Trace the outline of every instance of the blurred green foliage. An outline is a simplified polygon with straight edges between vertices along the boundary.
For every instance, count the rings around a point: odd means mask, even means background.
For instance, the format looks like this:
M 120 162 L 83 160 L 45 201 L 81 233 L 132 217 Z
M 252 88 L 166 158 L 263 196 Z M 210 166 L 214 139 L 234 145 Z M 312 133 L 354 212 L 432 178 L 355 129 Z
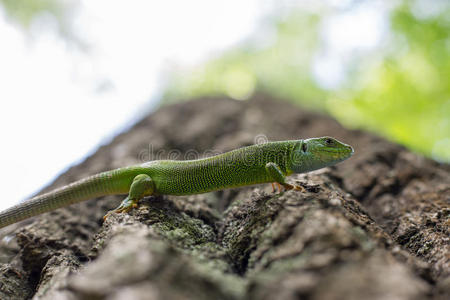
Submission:
M 63 9 L 63 2 L 56 0 L 0 0 L 0 2 L 10 17 L 12 19 L 18 22 L 23 26 L 28 27 L 36 16 L 42 13 L 47 12 L 55 16 L 61 16 Z
M 328 17 L 327 13 L 303 13 L 298 11 L 286 18 L 273 22 L 273 27 L 263 28 L 265 37 L 258 36 L 199 67 L 180 70 L 170 76 L 168 89 L 163 99 L 166 103 L 204 95 L 223 94 L 239 100 L 247 99 L 255 90 L 264 91 L 314 109 L 326 111 L 347 126 L 367 129 L 398 142 L 417 152 L 441 161 L 450 162 L 450 14 L 449 5 L 444 6 L 439 12 L 427 17 L 418 17 L 413 12 L 414 1 L 405 1 L 400 5 L 393 7 L 389 14 L 390 32 L 382 46 L 363 56 L 355 56 L 347 66 L 347 76 L 343 83 L 334 89 L 322 88 L 312 74 L 313 61 L 322 46 L 319 33 L 321 21 Z
M 364 127 L 389 137 L 417 151 L 439 160 L 450 162 L 450 28 L 449 11 L 443 11 L 439 14 L 429 19 L 419 19 L 412 14 L 409 6 L 403 5 L 391 13 L 391 25 L 393 36 L 390 47 L 385 53 L 381 53 L 382 61 L 365 70 L 354 75 L 366 78 L 351 87 L 341 89 L 339 97 L 330 97 L 328 103 L 329 111 L 339 119 L 350 125 Z
M 223 94 L 239 100 L 246 100 L 256 91 L 268 92 L 282 99 L 286 99 L 308 108 L 327 112 L 349 127 L 367 129 L 403 144 L 411 149 L 441 161 L 450 162 L 450 1 L 405 0 L 396 6 L 389 4 L 391 8 L 389 17 L 390 33 L 381 45 L 362 55 L 355 55 L 346 62 L 346 78 L 338 87 L 326 89 L 322 87 L 313 73 L 313 65 L 326 45 L 321 37 L 321 25 L 334 14 L 332 9 L 325 9 L 315 12 L 301 10 L 301 5 L 288 16 L 273 15 L 269 17 L 258 32 L 246 42 L 235 47 L 221 56 L 202 65 L 174 72 L 170 75 L 168 88 L 163 98 L 165 103 L 194 98 L 203 95 Z M 49 15 L 56 20 L 61 36 L 77 41 L 71 32 L 68 17 L 76 5 L 76 1 L 42 0 L 0 0 L 0 4 L 11 19 L 28 29 L 35 18 L 43 14 Z M 421 15 L 416 4 L 421 1 L 428 6 L 439 5 L 432 15 Z M 356 1 L 350 5 L 357 6 L 365 3 Z
M 326 98 L 326 91 L 318 87 L 310 71 L 312 61 L 319 43 L 318 27 L 320 19 L 318 15 L 296 12 L 283 21 L 275 21 L 272 28 L 263 28 L 264 36 L 258 36 L 244 45 L 231 50 L 219 58 L 212 60 L 201 66 L 194 69 L 180 70 L 173 74 L 164 98 L 165 102 L 178 101 L 182 99 L 188 99 L 202 95 L 223 94 L 239 100 L 246 100 L 255 90 L 262 91 L 267 91 L 286 99 L 302 101 L 302 104 L 314 108 L 324 106 L 324 102 L 316 100 Z
M 0 0 L 0 9 L 4 10 L 8 19 L 18 25 L 27 33 L 32 33 L 31 29 L 34 22 L 40 17 L 45 17 L 45 22 L 41 23 L 40 25 L 52 25 L 61 38 L 73 42 L 78 45 L 82 45 L 79 37 L 75 35 L 71 27 L 71 17 L 78 4 L 76 0 L 4 0 Z M 37 29 L 42 30 L 42 26 Z

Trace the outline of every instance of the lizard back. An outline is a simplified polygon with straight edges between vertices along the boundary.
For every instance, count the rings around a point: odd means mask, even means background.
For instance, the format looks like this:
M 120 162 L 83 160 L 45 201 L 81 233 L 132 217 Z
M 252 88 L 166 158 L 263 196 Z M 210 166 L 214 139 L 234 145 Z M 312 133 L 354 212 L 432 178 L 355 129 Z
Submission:
M 281 142 L 274 142 L 240 148 L 229 152 L 206 158 L 186 161 L 166 160 L 161 160 L 149 162 L 141 166 L 149 170 L 146 173 L 154 180 L 157 194 L 185 195 L 201 193 L 228 188 L 260 183 L 272 182 L 266 171 L 265 167 L 268 162 L 272 162 L 276 163 L 284 174 L 289 173 L 288 166 L 291 152 L 297 141 L 283 141 Z

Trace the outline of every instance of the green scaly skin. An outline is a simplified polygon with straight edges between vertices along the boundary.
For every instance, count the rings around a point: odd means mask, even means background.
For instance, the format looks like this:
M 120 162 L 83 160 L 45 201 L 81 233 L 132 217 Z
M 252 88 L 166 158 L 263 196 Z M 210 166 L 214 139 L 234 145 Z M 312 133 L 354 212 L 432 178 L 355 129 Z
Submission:
M 153 161 L 139 165 L 116 169 L 91 176 L 42 195 L 37 196 L 25 202 L 16 205 L 0 213 L 0 228 L 40 214 L 92 198 L 114 194 L 129 194 L 118 208 L 108 213 L 105 217 L 114 212 L 125 212 L 137 206 L 138 201 L 148 195 L 188 195 L 262 183 L 278 183 L 287 190 L 293 189 L 304 190 L 301 186 L 292 185 L 286 182 L 286 177 L 294 173 L 303 173 L 333 165 L 350 157 L 353 153 L 352 147 L 342 143 L 333 138 L 326 137 L 309 139 L 273 142 L 241 148 L 226 153 L 203 159 L 184 161 L 163 160 Z

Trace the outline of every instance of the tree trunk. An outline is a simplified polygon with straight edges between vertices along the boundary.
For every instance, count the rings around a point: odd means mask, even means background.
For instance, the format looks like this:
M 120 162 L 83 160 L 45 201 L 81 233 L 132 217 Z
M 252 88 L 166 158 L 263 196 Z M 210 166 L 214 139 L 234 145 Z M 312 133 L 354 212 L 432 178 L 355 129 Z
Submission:
M 450 299 L 449 235 L 450 168 L 414 154 L 402 147 L 365 132 L 345 129 L 330 117 L 300 110 L 285 101 L 276 101 L 264 95 L 256 95 L 253 99 L 243 102 L 220 98 L 196 100 L 160 108 L 81 163 L 60 176 L 46 191 L 101 171 L 162 158 L 188 159 L 223 152 L 265 139 L 274 140 L 296 139 L 329 135 L 354 146 L 356 155 L 337 166 L 290 177 L 289 181 L 305 186 L 306 192 L 289 191 L 275 194 L 269 184 L 198 195 L 177 197 L 167 196 L 149 197 L 142 201 L 139 208 L 128 214 L 113 215 L 102 225 L 102 217 L 107 211 L 116 207 L 123 197 L 111 196 L 91 200 L 39 216 L 8 228 L 11 238 L 1 240 L 0 299 L 354 299 Z

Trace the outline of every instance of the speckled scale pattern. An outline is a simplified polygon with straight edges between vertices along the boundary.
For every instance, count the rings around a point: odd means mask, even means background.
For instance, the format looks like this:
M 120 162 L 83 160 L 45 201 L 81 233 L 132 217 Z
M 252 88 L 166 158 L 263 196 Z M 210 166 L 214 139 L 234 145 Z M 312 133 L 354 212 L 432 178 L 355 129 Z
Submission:
M 228 188 L 273 181 L 268 175 L 265 169 L 265 165 L 269 162 L 273 162 L 277 164 L 285 175 L 290 173 L 287 165 L 290 154 L 298 141 L 285 141 L 281 142 L 275 142 L 245 147 L 222 154 L 207 158 L 187 161 L 170 161 L 166 160 L 150 162 L 143 165 L 147 169 L 146 173 L 154 180 L 157 194 L 185 195 L 190 194 L 195 194 Z
M 284 141 L 246 147 L 208 158 L 185 161 L 155 161 L 136 166 L 127 167 L 100 173 L 83 179 L 50 192 L 35 197 L 27 201 L 16 205 L 0 213 L 0 228 L 42 213 L 89 199 L 110 194 L 124 194 L 128 193 L 134 177 L 140 174 L 148 174 L 152 179 L 156 188 L 155 194 L 182 195 L 202 193 L 227 188 L 272 181 L 266 173 L 265 166 L 268 162 L 275 162 L 285 174 L 290 173 L 287 169 L 287 161 L 297 141 Z
M 90 176 L 45 194 L 39 195 L 27 201 L 18 204 L 0 213 L 0 228 L 27 218 L 62 207 L 93 198 L 110 194 L 122 194 L 127 193 L 134 176 L 145 171 L 142 167 L 128 167 L 127 168 L 119 169 L 105 172 Z

